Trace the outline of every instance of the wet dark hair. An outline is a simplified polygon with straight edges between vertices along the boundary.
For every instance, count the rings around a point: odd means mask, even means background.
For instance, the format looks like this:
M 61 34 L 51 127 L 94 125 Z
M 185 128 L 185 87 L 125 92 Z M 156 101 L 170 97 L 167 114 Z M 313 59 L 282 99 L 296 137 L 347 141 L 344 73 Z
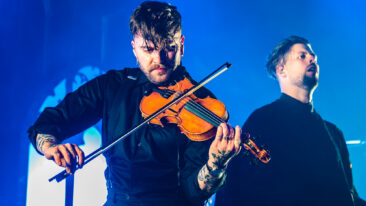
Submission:
M 295 44 L 300 43 L 306 45 L 310 43 L 304 38 L 297 36 L 290 36 L 277 44 L 269 56 L 266 65 L 268 74 L 275 79 L 277 79 L 276 72 L 276 67 L 280 65 L 285 63 L 286 59 L 286 55 L 290 48 Z
M 156 46 L 158 44 L 162 44 L 162 46 L 172 43 L 174 40 L 174 36 L 177 32 L 181 31 L 181 16 L 176 7 L 171 5 L 167 3 L 154 1 L 145 1 L 135 10 L 130 19 L 130 31 L 133 36 L 137 34 L 141 35 L 145 40 L 150 41 Z

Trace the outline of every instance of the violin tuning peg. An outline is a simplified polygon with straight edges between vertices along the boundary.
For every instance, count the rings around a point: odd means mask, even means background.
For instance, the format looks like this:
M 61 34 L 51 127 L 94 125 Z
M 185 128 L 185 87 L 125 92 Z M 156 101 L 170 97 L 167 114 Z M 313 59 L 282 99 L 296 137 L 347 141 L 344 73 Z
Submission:
M 243 134 L 245 135 L 246 139 L 249 139 L 253 141 L 257 140 L 259 138 L 257 136 L 253 136 L 248 133 Z

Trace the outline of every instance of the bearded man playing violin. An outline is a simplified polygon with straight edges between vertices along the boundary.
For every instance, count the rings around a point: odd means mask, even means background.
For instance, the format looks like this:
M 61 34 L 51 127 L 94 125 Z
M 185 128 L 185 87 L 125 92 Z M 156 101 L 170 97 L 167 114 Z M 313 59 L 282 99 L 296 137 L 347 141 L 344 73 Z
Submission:
M 236 158 L 230 164 L 226 186 L 216 196 L 216 206 L 226 205 L 287 206 L 355 206 L 366 205 L 364 201 L 358 196 L 353 183 L 351 165 L 345 140 L 341 131 L 333 124 L 322 119 L 313 106 L 313 93 L 318 85 L 319 69 L 316 56 L 307 40 L 297 36 L 291 36 L 282 41 L 277 45 L 269 56 L 267 64 L 268 73 L 279 82 L 282 94 L 279 99 L 254 111 L 243 126 L 243 132 L 247 132 L 258 137 L 257 141 L 268 144 L 272 159 L 268 164 L 264 165 L 251 166 L 243 163 L 243 158 Z
M 184 39 L 181 28 L 181 17 L 175 6 L 166 3 L 154 2 L 143 2 L 134 12 L 130 20 L 130 27 L 133 38 L 131 43 L 132 49 L 140 68 L 128 68 L 117 71 L 111 71 L 88 82 L 77 90 L 67 95 L 63 101 L 55 107 L 46 108 L 32 127 L 28 130 L 30 139 L 37 151 L 60 166 L 65 167 L 68 173 L 73 173 L 74 164 L 83 165 L 84 153 L 77 145 L 67 143 L 63 145 L 62 141 L 89 127 L 101 119 L 103 124 L 102 139 L 103 145 L 109 143 L 139 123 L 143 120 L 140 109 L 140 101 L 153 90 L 159 87 L 172 85 L 186 78 L 195 83 L 181 64 L 181 58 L 184 52 Z M 108 165 L 105 174 L 107 182 L 108 194 L 106 205 L 201 205 L 222 186 L 226 176 L 225 169 L 230 159 L 240 151 L 240 127 L 233 128 L 225 122 L 219 125 L 211 140 L 203 141 L 192 141 L 182 134 L 177 125 L 162 121 L 162 125 L 152 124 L 147 124 L 114 146 L 104 154 Z M 202 88 L 195 93 L 198 98 L 214 97 L 207 89 Z

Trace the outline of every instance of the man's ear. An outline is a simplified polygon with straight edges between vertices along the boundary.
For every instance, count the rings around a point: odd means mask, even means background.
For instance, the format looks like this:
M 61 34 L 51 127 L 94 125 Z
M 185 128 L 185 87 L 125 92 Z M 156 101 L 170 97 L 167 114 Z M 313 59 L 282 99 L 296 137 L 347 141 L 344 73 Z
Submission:
M 286 71 L 284 65 L 278 65 L 276 68 L 276 75 L 279 77 L 286 77 Z
M 183 56 L 184 52 L 184 42 L 185 38 L 182 34 L 181 39 L 181 56 Z
M 136 58 L 135 48 L 135 44 L 133 40 L 131 42 L 132 50 Z

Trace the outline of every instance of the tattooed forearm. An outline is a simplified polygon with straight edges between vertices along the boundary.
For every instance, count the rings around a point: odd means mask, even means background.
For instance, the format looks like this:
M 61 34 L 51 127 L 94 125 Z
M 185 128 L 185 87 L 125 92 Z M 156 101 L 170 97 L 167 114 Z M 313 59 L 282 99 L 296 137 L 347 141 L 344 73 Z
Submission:
M 36 144 L 38 151 L 42 152 L 44 150 L 42 150 L 45 143 L 51 143 L 51 145 L 53 145 L 57 143 L 56 138 L 54 136 L 47 134 L 38 134 L 37 137 Z
M 217 150 L 217 154 L 212 152 L 210 154 L 209 162 L 204 165 L 199 172 L 198 175 L 197 179 L 199 183 L 200 188 L 208 193 L 211 193 L 215 191 L 221 182 L 224 175 L 226 166 L 231 153 L 225 150 Z
M 208 193 L 213 193 L 217 188 L 217 187 L 221 181 L 222 176 L 223 178 L 224 172 L 217 174 L 214 175 L 210 173 L 209 169 L 207 168 L 209 167 L 206 163 L 201 169 L 198 174 L 198 177 L 197 177 L 199 184 L 200 188 L 204 191 Z

